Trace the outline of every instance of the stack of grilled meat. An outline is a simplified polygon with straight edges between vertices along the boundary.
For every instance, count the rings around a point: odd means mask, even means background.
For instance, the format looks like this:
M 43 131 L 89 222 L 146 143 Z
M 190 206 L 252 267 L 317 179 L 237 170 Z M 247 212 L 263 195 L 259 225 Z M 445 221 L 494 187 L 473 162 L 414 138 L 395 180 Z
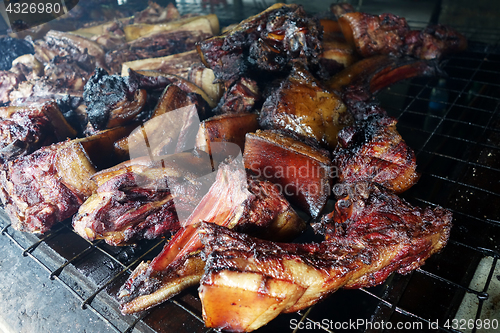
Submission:
M 188 287 L 198 284 L 206 326 L 240 332 L 256 330 L 280 314 L 306 308 L 341 288 L 355 288 L 379 285 L 393 272 L 408 274 L 445 246 L 451 229 L 451 213 L 443 208 L 416 208 L 397 196 L 418 182 L 415 153 L 397 132 L 396 122 L 373 99 L 378 91 L 398 81 L 418 76 L 439 74 L 439 60 L 443 55 L 465 49 L 467 40 L 454 30 L 436 25 L 420 31 L 410 30 L 404 18 L 388 14 L 377 16 L 355 12 L 349 5 L 332 5 L 329 13 L 317 18 L 307 14 L 301 6 L 277 4 L 219 34 L 215 16 L 181 18 L 171 6 L 164 9 L 154 4 L 136 16 L 68 32 L 50 31 L 31 44 L 34 48 L 12 62 L 12 68 L 1 72 L 0 99 L 8 105 L 0 109 L 1 149 L 0 196 L 16 230 L 43 232 L 70 216 L 76 233 L 89 240 L 103 239 L 111 245 L 129 245 L 144 239 L 172 237 L 154 261 L 140 263 L 117 294 L 123 314 L 135 313 L 162 303 Z M 318 243 L 289 243 L 309 226 L 324 239 Z M 328 200 L 335 204 L 332 212 L 325 212 Z M 317 222 L 308 226 L 303 220 L 311 218 Z

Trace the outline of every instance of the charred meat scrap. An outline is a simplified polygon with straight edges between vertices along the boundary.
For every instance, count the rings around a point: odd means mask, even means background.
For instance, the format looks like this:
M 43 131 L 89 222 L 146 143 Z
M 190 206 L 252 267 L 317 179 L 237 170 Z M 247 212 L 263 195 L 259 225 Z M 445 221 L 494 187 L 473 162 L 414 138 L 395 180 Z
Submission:
M 199 293 L 203 308 L 203 316 L 206 326 L 236 332 L 252 331 L 264 325 L 281 313 L 294 312 L 312 305 L 340 288 L 356 288 L 372 286 L 382 283 L 392 272 L 405 274 L 421 266 L 428 257 L 442 249 L 448 241 L 451 225 L 451 213 L 439 207 L 434 209 L 413 207 L 398 197 L 374 185 L 366 183 L 363 191 L 353 193 L 338 201 L 333 212 L 325 217 L 321 222 L 326 239 L 319 243 L 275 243 L 254 238 L 214 224 L 202 224 L 199 233 L 206 257 L 205 273 L 200 282 Z
M 41 147 L 70 138 L 74 138 L 76 134 L 75 130 L 68 124 L 59 109 L 55 102 L 40 105 L 24 106 L 12 106 L 0 108 L 0 159 L 1 163 L 30 153 Z
M 339 132 L 339 144 L 333 153 L 333 161 L 339 171 L 339 181 L 350 183 L 365 181 L 377 183 L 396 193 L 403 192 L 415 184 L 420 176 L 416 171 L 416 158 L 414 152 L 405 142 L 397 131 L 395 118 L 384 116 L 372 116 L 366 120 L 345 128 Z
M 421 31 L 410 30 L 405 18 L 400 17 L 392 14 L 384 14 L 377 16 L 358 12 L 353 13 L 347 13 L 339 18 L 339 23 L 346 40 L 353 45 L 361 56 L 367 57 L 379 54 L 384 54 L 396 56 L 403 56 L 407 55 L 423 59 L 438 59 L 447 53 L 461 51 L 467 49 L 467 42 L 464 36 L 451 28 L 440 25 L 436 25 L 430 26 Z
M 212 172 L 209 156 L 198 157 L 190 153 L 179 153 L 161 158 L 156 161 L 152 161 L 148 158 L 140 158 L 125 162 L 114 167 L 96 173 L 92 178 L 98 185 L 96 192 L 83 203 L 78 212 L 73 218 L 73 226 L 76 232 L 88 240 L 103 239 L 110 245 L 126 245 L 142 239 L 151 239 L 166 236 L 177 231 L 180 227 L 177 211 L 192 211 L 204 193 L 204 188 L 208 188 L 209 177 L 203 181 L 201 177 Z
M 9 70 L 12 66 L 12 61 L 22 55 L 29 54 L 33 54 L 34 50 L 33 45 L 29 41 L 10 37 L 4 37 L 0 39 L 0 71 Z
M 197 225 L 201 220 L 235 229 L 241 232 L 249 232 L 262 238 L 277 240 L 285 240 L 293 238 L 305 228 L 305 224 L 279 192 L 275 186 L 268 182 L 248 177 L 240 162 L 234 160 L 226 164 L 222 164 L 219 169 L 214 183 L 184 224 L 182 229 L 178 232 L 151 263 L 141 263 L 120 290 L 119 296 L 123 313 L 134 313 L 152 307 L 165 301 L 189 286 L 197 284 L 203 273 L 204 263 L 200 255 L 200 251 L 203 246 L 198 238 Z
M 206 40 L 198 44 L 198 51 L 205 65 L 214 70 L 217 79 L 223 81 L 231 81 L 254 71 L 283 71 L 291 59 L 300 59 L 306 63 L 316 63 L 322 51 L 321 40 L 321 27 L 318 20 L 309 18 L 301 6 L 277 4 L 259 14 L 243 21 L 235 27 L 221 35 Z

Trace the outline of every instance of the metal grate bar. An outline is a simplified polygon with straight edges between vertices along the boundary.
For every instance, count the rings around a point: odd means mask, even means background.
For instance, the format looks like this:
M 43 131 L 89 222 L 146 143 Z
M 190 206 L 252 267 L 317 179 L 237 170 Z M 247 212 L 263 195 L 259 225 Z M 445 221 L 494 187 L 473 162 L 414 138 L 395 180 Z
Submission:
M 95 290 L 93 294 L 83 301 L 81 305 L 82 309 L 85 309 L 88 304 L 90 304 L 97 295 L 114 281 L 120 277 L 132 267 L 142 260 L 142 258 L 152 251 L 156 249 L 159 245 L 163 243 L 163 241 L 160 241 L 153 246 L 145 253 L 141 256 L 135 260 L 129 265 L 125 266 L 117 260 L 113 256 L 99 248 L 101 251 L 122 265 L 124 268 L 112 278 Z
M 94 308 L 90 306 L 90 310 L 102 320 L 111 328 L 116 332 L 120 333 L 121 331 L 102 314 Z M 7 232 L 7 228 L 11 225 L 10 224 L 2 229 L 2 235 L 4 235 L 8 238 L 17 246 L 21 249 L 24 253 L 26 250 L 14 237 Z M 68 290 L 78 299 L 83 300 L 83 298 L 70 286 L 64 281 L 57 276 L 54 277 Z M 40 260 L 30 252 L 26 252 L 28 257 L 29 257 L 37 263 L 44 269 L 51 274 L 51 270 Z

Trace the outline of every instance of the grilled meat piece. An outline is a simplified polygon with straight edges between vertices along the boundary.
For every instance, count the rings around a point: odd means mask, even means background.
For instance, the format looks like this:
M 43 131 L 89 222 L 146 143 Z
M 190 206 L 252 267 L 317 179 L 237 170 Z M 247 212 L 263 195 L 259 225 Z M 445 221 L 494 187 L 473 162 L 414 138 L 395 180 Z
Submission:
M 179 19 L 180 15 L 177 9 L 174 4 L 170 3 L 165 7 L 162 7 L 153 1 L 149 1 L 147 8 L 139 12 L 134 14 L 134 18 L 133 23 L 136 24 L 140 23 L 151 24 L 171 21 Z
M 280 87 L 273 92 L 266 100 L 261 108 L 259 123 L 262 128 L 279 130 L 290 133 L 302 138 L 315 141 L 325 147 L 334 148 L 337 143 L 337 135 L 339 130 L 352 123 L 352 116 L 347 112 L 344 104 L 339 96 L 324 88 L 319 81 L 312 76 L 301 64 L 296 63 L 288 78 L 281 83 Z
M 94 75 L 88 81 L 85 86 L 83 96 L 87 109 L 88 119 L 93 128 L 97 130 L 118 126 L 130 122 L 140 114 L 146 104 L 147 98 L 147 93 L 145 89 L 140 89 L 138 81 L 133 77 L 123 77 L 116 75 L 109 75 L 103 68 L 97 68 Z
M 438 59 L 447 54 L 462 51 L 467 48 L 467 41 L 465 37 L 452 28 L 443 25 L 437 24 L 435 25 L 431 25 L 420 31 L 410 31 L 405 37 L 405 42 L 407 46 L 406 53 L 421 59 Z
M 42 148 L 29 155 L 24 156 L 5 164 L 0 172 L 1 198 L 13 226 L 17 230 L 35 233 L 43 233 L 47 231 L 56 223 L 68 218 L 76 212 L 79 207 L 95 188 L 94 182 L 90 180 L 90 176 L 95 172 L 94 168 L 81 144 L 73 141 L 68 141 Z
M 12 106 L 0 108 L 0 161 L 1 163 L 30 153 L 41 147 L 70 138 L 74 138 L 76 134 L 75 130 L 68 124 L 59 109 L 56 103 L 52 102 L 41 105 L 24 106 Z
M 16 73 L 8 71 L 0 71 L 0 104 L 4 104 L 10 102 L 10 94 L 17 89 L 20 83 L 25 80 L 24 74 L 20 73 Z
M 197 43 L 213 35 L 198 31 L 188 31 L 177 30 L 161 32 L 134 40 L 125 44 L 105 54 L 105 58 L 106 64 L 112 73 L 118 73 L 122 71 L 122 63 L 141 59 L 162 57 L 174 54 L 185 52 L 194 49 Z
M 305 225 L 272 184 L 251 178 L 247 184 L 247 175 L 237 159 L 230 163 L 221 165 L 218 171 L 216 181 L 184 224 L 184 228 L 179 231 L 152 262 L 139 265 L 121 289 L 119 295 L 123 313 L 131 313 L 143 310 L 163 302 L 187 287 L 197 284 L 203 273 L 204 263 L 199 255 L 202 245 L 199 240 L 197 230 L 197 223 L 202 220 L 240 230 L 245 230 L 274 239 L 286 239 L 302 231 Z
M 26 40 L 9 37 L 0 38 L 0 71 L 9 70 L 12 66 L 13 60 L 23 55 L 28 54 L 34 54 L 34 49 L 32 43 Z
M 339 182 L 353 183 L 363 181 L 377 183 L 396 193 L 402 193 L 416 183 L 419 177 L 416 171 L 416 158 L 412 149 L 408 147 L 396 129 L 396 119 L 384 116 L 374 116 L 345 128 L 339 134 L 339 144 L 333 153 L 333 162 L 338 168 Z
M 214 113 L 219 114 L 244 113 L 251 112 L 260 98 L 259 88 L 256 81 L 243 77 L 232 83 L 232 84 L 225 92 L 216 108 L 214 109 Z
M 374 94 L 386 87 L 402 80 L 408 79 L 419 76 L 433 76 L 440 72 L 436 62 L 432 62 L 407 58 L 398 58 L 381 55 L 360 60 L 334 76 L 324 84 L 328 89 L 340 95 L 348 110 L 353 116 L 355 120 L 362 120 L 371 115 L 378 114 L 384 115 L 387 113 L 379 107 L 378 103 L 373 101 Z
M 206 326 L 236 332 L 246 332 L 254 330 L 264 325 L 281 313 L 294 312 L 312 305 L 342 287 L 353 288 L 373 286 L 382 283 L 392 271 L 404 274 L 421 266 L 428 257 L 444 247 L 448 239 L 451 226 L 451 213 L 439 207 L 432 209 L 415 208 L 396 196 L 374 185 L 367 185 L 363 192 L 354 192 L 338 201 L 333 212 L 323 219 L 327 239 L 320 243 L 299 244 L 295 243 L 275 243 L 253 238 L 214 224 L 202 224 L 198 234 L 204 246 L 206 261 L 205 273 L 200 282 L 199 292 Z
M 314 217 L 318 217 L 325 205 L 329 197 L 333 180 L 333 172 L 331 160 L 327 151 L 314 148 L 302 142 L 274 131 L 259 131 L 255 133 L 247 133 L 244 152 L 245 167 L 254 172 L 259 176 L 276 184 L 280 187 L 282 192 L 288 200 Z
M 96 192 L 86 200 L 73 218 L 73 226 L 76 232 L 88 240 L 103 239 L 110 245 L 126 245 L 141 239 L 152 239 L 166 236 L 177 231 L 180 227 L 177 210 L 192 211 L 203 195 L 204 189 L 209 187 L 199 179 L 212 171 L 211 164 L 208 156 L 196 156 L 191 153 L 180 153 L 159 158 L 153 161 L 148 157 L 135 159 L 97 173 L 92 178 L 98 185 Z
M 45 64 L 47 63 L 56 56 L 68 56 L 78 62 L 85 62 L 87 57 L 90 55 L 95 59 L 96 66 L 101 67 L 105 66 L 103 49 L 96 43 L 86 38 L 70 33 L 52 30 L 45 35 L 44 40 L 38 40 L 34 43 L 35 53 L 38 60 Z
M 451 28 L 440 25 L 430 26 L 422 31 L 412 31 L 404 18 L 391 14 L 384 14 L 377 16 L 358 12 L 353 13 L 347 13 L 338 19 L 343 33 L 347 41 L 354 46 L 359 54 L 364 57 L 368 57 L 380 54 L 398 56 L 408 55 L 423 59 L 438 59 L 447 53 L 465 50 L 467 46 L 467 42 L 464 36 Z
M 338 3 L 330 5 L 330 12 L 338 19 L 345 14 L 355 12 L 354 8 L 351 4 L 347 3 Z
M 321 45 L 321 28 L 318 20 L 308 18 L 302 7 L 297 5 L 275 4 L 264 11 L 243 21 L 235 27 L 218 36 L 206 40 L 198 44 L 197 49 L 205 65 L 214 70 L 215 76 L 219 81 L 232 81 L 241 76 L 247 76 L 253 71 L 282 71 L 292 59 L 300 59 L 306 63 L 316 63 L 318 57 L 322 50 Z
M 114 141 L 130 133 L 130 128 L 122 127 L 105 131 L 90 137 L 57 143 L 39 149 L 34 152 L 3 164 L 0 174 L 0 197 L 11 220 L 13 227 L 21 231 L 36 233 L 44 233 L 57 223 L 76 213 L 79 207 L 96 189 L 96 184 L 91 178 L 97 169 L 109 167 L 111 163 L 116 162 L 112 147 Z

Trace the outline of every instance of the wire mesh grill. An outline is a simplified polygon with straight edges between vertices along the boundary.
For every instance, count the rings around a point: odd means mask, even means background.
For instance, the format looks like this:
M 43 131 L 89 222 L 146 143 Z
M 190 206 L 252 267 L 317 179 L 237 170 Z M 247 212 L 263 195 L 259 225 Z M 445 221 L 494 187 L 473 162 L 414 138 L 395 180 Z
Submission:
M 421 179 L 413 188 L 404 194 L 405 199 L 417 205 L 441 205 L 454 213 L 454 225 L 449 243 L 442 252 L 430 258 L 423 267 L 405 276 L 394 274 L 382 285 L 368 289 L 340 290 L 324 301 L 308 309 L 297 313 L 281 315 L 258 332 L 298 331 L 302 328 L 311 328 L 325 332 L 357 331 L 376 332 L 393 330 L 403 323 L 407 329 L 434 329 L 441 332 L 472 332 L 481 331 L 479 326 L 469 324 L 477 319 L 494 319 L 487 309 L 492 286 L 500 282 L 499 250 L 500 238 L 500 111 L 500 34 L 482 31 L 492 40 L 490 44 L 472 43 L 468 51 L 449 58 L 443 66 L 446 78 L 419 78 L 390 87 L 378 95 L 378 99 L 391 116 L 399 119 L 398 129 L 405 140 L 416 151 Z M 23 251 L 23 255 L 31 257 L 46 269 L 50 278 L 58 280 L 82 302 L 82 307 L 94 312 L 118 332 L 211 332 L 202 324 L 201 307 L 195 288 L 188 290 L 169 301 L 138 316 L 121 316 L 114 294 L 139 262 L 152 259 L 163 247 L 164 241 L 141 242 L 137 247 L 111 247 L 101 241 L 88 242 L 73 232 L 69 221 L 63 222 L 43 236 L 25 234 L 12 230 L 4 213 L 0 221 L 1 234 L 15 242 Z M 479 266 L 484 272 L 485 278 L 476 283 Z M 478 32 L 472 31 L 470 37 Z

